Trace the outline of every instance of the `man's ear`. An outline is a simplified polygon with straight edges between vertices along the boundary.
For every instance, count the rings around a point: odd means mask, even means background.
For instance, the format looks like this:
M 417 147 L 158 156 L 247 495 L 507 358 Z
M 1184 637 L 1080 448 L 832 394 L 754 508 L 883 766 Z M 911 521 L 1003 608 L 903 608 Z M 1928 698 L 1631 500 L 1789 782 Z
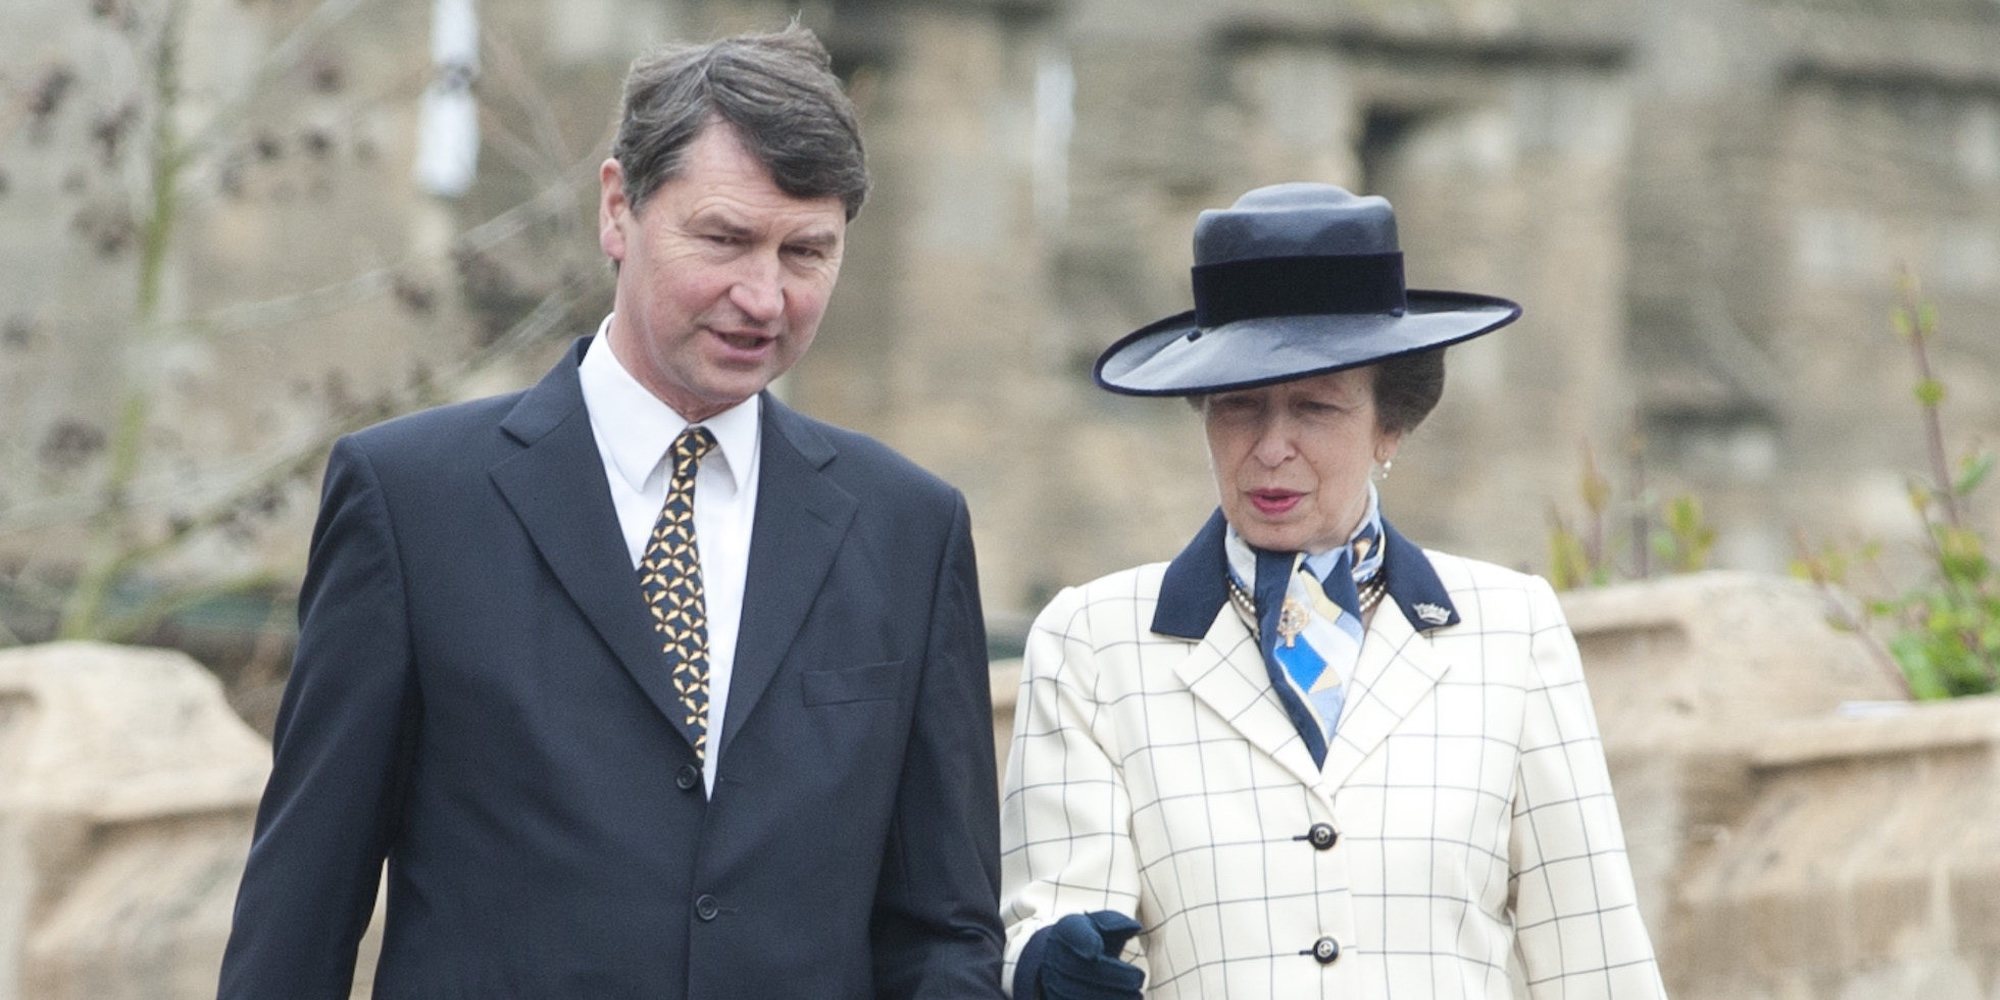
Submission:
M 599 210 L 600 246 L 608 258 L 615 262 L 622 262 L 626 254 L 626 225 L 632 214 L 625 190 L 625 180 L 621 166 L 615 158 L 608 158 L 600 165 L 600 191 Z

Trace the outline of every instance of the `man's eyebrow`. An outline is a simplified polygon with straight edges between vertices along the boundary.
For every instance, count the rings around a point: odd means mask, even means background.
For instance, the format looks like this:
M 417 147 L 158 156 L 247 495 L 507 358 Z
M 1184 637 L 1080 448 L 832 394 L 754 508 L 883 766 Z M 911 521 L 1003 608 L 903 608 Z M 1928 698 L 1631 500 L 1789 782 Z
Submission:
M 736 238 L 746 238 L 753 235 L 751 228 L 717 212 L 697 213 L 690 221 L 691 226 L 714 231 L 722 235 Z
M 831 249 L 839 245 L 840 239 L 838 234 L 831 230 L 825 229 L 818 229 L 805 232 L 789 238 L 786 242 L 793 245 L 822 250 Z

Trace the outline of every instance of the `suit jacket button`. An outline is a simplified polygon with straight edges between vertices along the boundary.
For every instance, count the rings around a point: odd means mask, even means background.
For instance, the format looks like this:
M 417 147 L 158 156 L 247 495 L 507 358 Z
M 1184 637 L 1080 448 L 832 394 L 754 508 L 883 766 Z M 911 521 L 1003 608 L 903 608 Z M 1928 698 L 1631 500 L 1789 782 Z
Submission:
M 699 920 L 706 922 L 715 920 L 720 912 L 719 902 L 712 896 L 707 894 L 702 894 L 695 899 L 695 913 Z
M 676 772 L 675 783 L 679 789 L 685 791 L 691 791 L 701 783 L 701 770 L 692 764 L 685 764 Z
M 1329 965 L 1336 961 L 1339 956 L 1340 950 L 1339 943 L 1331 936 L 1320 938 L 1315 942 L 1311 951 L 1312 956 L 1322 965 Z
M 1332 848 L 1338 840 L 1338 834 L 1332 825 L 1325 823 L 1315 823 L 1308 831 L 1307 839 L 1315 849 L 1323 851 Z

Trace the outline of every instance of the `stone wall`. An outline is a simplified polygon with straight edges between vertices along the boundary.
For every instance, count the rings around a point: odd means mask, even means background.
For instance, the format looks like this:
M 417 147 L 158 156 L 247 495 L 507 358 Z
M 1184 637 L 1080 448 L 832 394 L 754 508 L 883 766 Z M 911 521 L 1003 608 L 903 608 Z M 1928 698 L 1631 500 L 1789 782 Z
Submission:
M 0 584 L 66 579 L 90 556 L 93 534 L 129 551 L 181 538 L 145 564 L 142 581 L 239 584 L 262 577 L 295 578 L 313 512 L 319 466 L 333 435 L 411 408 L 516 387 L 572 331 L 567 305 L 608 286 L 580 195 L 594 189 L 591 147 L 599 141 L 622 59 L 595 81 L 591 115 L 564 107 L 559 64 L 531 74 L 503 35 L 495 37 L 480 95 L 506 127 L 489 131 L 484 184 L 458 201 L 428 195 L 413 182 L 420 95 L 429 80 L 429 3 L 191 0 L 90 3 L 13 3 L 0 45 L 0 91 L 8 108 L 0 142 L 0 427 Z M 36 600 L 32 584 L 7 594 Z
M 1951 704 L 1899 707 L 1878 717 L 1797 720 L 1772 727 L 1752 754 L 1735 793 L 1744 806 L 1710 837 L 1687 845 L 1687 862 L 1676 880 L 1672 916 L 1664 925 L 1663 952 L 1680 963 L 1676 979 L 1686 997 L 1791 998 L 1977 1000 L 2000 997 L 2000 701 L 1990 696 Z
M 1583 653 L 1628 836 L 1640 896 L 1673 996 L 1738 1000 L 1987 1000 L 2000 994 L 2000 697 L 1943 703 L 1908 703 L 1884 654 L 1854 634 L 1828 626 L 1823 596 L 1803 583 L 1748 574 L 1709 573 L 1566 595 L 1564 603 Z
M 1648 500 L 1687 490 L 1707 501 L 1720 566 L 1777 571 L 1799 527 L 1820 539 L 1915 539 L 1902 478 L 1923 463 L 1906 359 L 1885 323 L 1898 263 L 1912 266 L 1939 300 L 1945 341 L 1938 351 L 1954 447 L 2000 432 L 2000 340 L 1982 335 L 2000 303 L 2000 24 L 1989 5 L 1627 0 L 1420 0 L 1364 5 L 1189 0 L 843 0 L 806 7 L 857 97 L 877 176 L 822 337 L 781 390 L 809 410 L 885 438 L 967 490 L 991 610 L 1029 615 L 1056 587 L 1171 553 L 1213 503 L 1198 431 L 1178 403 L 1111 398 L 1088 386 L 1089 360 L 1117 335 L 1186 306 L 1191 220 L 1262 182 L 1314 177 L 1393 197 L 1415 284 L 1508 293 L 1528 306 L 1523 323 L 1453 351 L 1451 388 L 1384 488 L 1392 518 L 1425 542 L 1519 566 L 1541 563 L 1551 507 L 1575 509 L 1583 448 L 1622 481 L 1630 442 L 1643 445 Z M 647 42 L 781 24 L 797 6 L 763 0 L 500 0 L 481 4 L 483 152 L 477 184 L 457 200 L 426 195 L 410 179 L 419 94 L 428 79 L 425 4 L 349 3 L 184 1 L 180 88 L 164 118 L 195 144 L 178 183 L 151 322 L 138 309 L 156 96 L 146 89 L 155 4 L 26 0 L 0 47 L 0 87 L 22 109 L 0 150 L 0 425 L 0 588 L 64 578 L 102 512 L 134 548 L 189 534 L 141 576 L 203 583 L 296 580 L 325 438 L 344 427 L 408 407 L 522 385 L 607 306 L 590 197 L 622 66 Z M 151 402 L 127 489 L 110 492 L 121 414 L 140 396 Z

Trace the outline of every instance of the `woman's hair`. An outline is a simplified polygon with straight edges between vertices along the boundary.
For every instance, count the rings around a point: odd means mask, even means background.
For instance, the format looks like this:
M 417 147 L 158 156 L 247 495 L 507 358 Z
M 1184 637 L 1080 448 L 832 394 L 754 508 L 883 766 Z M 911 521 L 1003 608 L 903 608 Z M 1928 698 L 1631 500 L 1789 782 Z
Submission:
M 1444 348 L 1440 347 L 1383 360 L 1375 365 L 1374 392 L 1378 426 L 1385 434 L 1403 434 L 1413 430 L 1425 419 L 1441 398 L 1445 378 Z
M 1425 419 L 1441 398 L 1445 373 L 1444 358 L 1445 348 L 1439 347 L 1378 362 L 1373 365 L 1374 376 L 1373 389 L 1379 430 L 1386 434 L 1403 434 L 1413 430 Z M 1198 412 L 1205 412 L 1205 405 L 1211 394 L 1203 393 L 1184 397 L 1187 403 Z

